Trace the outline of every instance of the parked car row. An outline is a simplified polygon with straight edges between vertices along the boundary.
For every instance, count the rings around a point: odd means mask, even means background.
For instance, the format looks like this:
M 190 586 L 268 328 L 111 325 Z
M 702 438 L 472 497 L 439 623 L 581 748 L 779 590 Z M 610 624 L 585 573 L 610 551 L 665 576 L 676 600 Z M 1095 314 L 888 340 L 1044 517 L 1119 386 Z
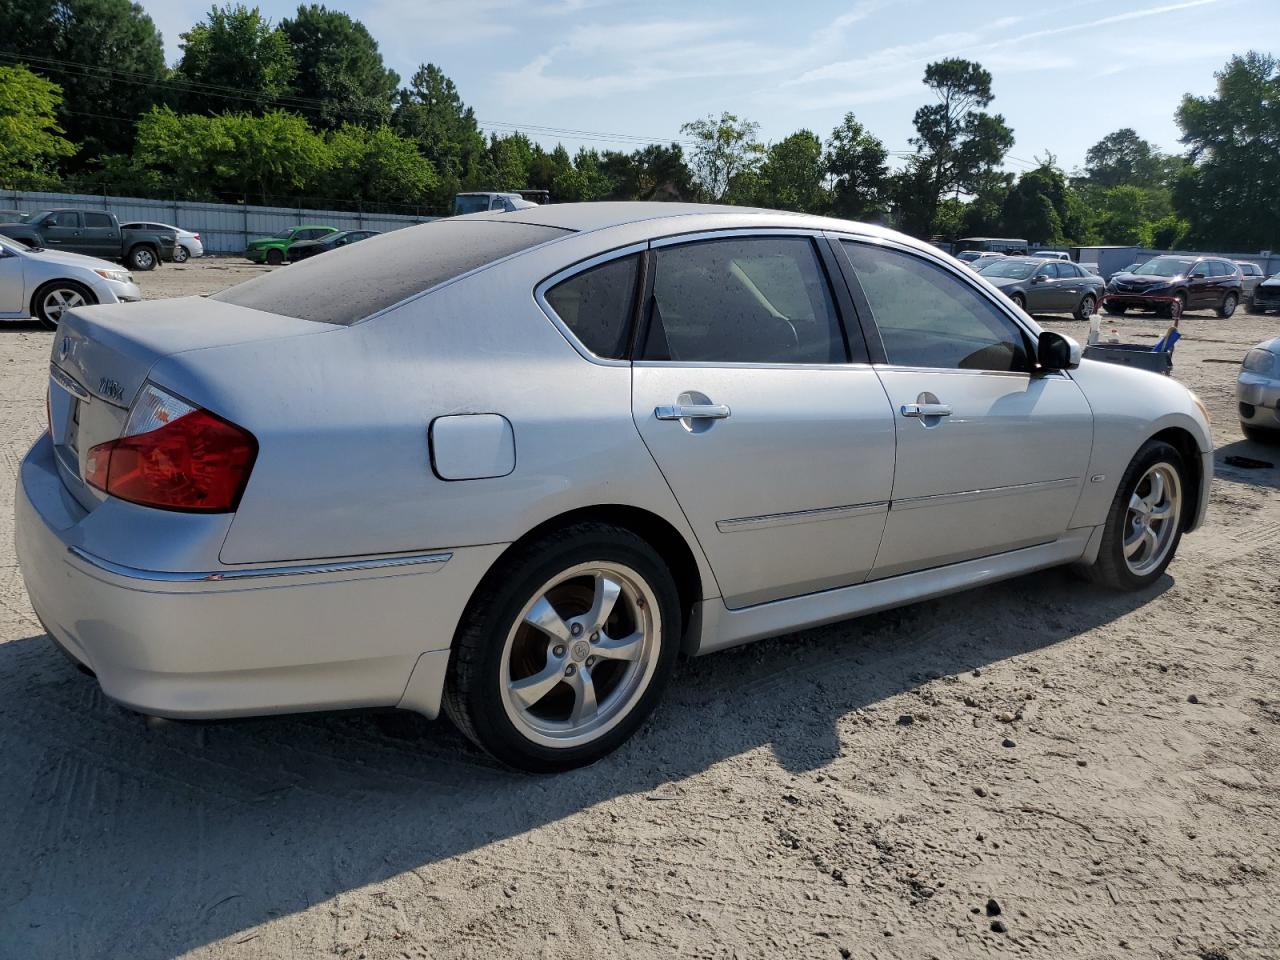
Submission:
M 978 272 L 1004 293 L 1020 308 L 1033 313 L 1072 313 L 1077 319 L 1086 320 L 1094 313 L 1103 296 L 1106 284 L 1101 278 L 1070 261 L 1054 258 L 1002 256 L 978 268 Z
M 174 261 L 178 242 L 176 229 L 152 224 L 135 224 L 122 226 L 114 214 L 101 211 L 66 209 L 53 209 L 24 214 L 18 222 L 0 223 L 0 234 L 36 250 L 47 249 L 95 257 L 122 263 L 134 270 L 147 271 L 154 269 L 161 261 Z
M 1230 317 L 1245 295 L 1245 286 L 1240 266 L 1226 259 L 1211 257 L 1165 255 L 1152 258 L 1129 272 L 1115 274 L 1108 283 L 1103 305 L 1107 313 L 1120 316 L 1130 309 L 1150 310 L 1163 317 L 1171 316 L 1176 307 L 1180 312 L 1190 309 L 1214 309 L 1222 319 Z
M 365 230 L 354 230 L 342 231 L 333 226 L 313 225 L 301 225 L 280 231 L 272 236 L 251 241 L 246 251 L 246 258 L 253 262 L 279 266 L 287 261 L 294 262 L 378 235 L 381 231 Z

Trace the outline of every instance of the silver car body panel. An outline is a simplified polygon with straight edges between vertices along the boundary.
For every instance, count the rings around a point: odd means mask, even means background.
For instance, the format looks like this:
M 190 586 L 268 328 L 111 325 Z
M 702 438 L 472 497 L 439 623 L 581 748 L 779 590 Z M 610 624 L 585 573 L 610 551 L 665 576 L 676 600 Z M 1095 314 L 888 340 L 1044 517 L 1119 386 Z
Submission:
M 92 257 L 60 251 L 31 250 L 16 242 L 5 239 L 0 242 L 0 319 L 24 319 L 30 316 L 34 296 L 41 286 L 52 281 L 71 280 L 89 288 L 101 305 L 141 300 L 141 292 L 134 282 L 109 280 L 94 271 L 98 269 L 116 274 L 128 272 L 118 264 Z
M 794 215 L 676 205 L 591 204 L 489 215 L 581 230 L 435 286 L 351 326 L 312 323 L 198 298 L 73 311 L 53 346 L 53 433 L 36 444 L 19 470 L 17 550 L 33 603 L 54 637 L 96 672 L 108 695 L 146 712 L 176 716 L 222 716 L 348 706 L 399 705 L 435 715 L 457 626 L 476 586 L 510 545 L 546 523 L 580 511 L 624 508 L 649 526 L 663 524 L 686 543 L 697 572 L 700 602 L 686 646 L 697 653 L 1091 556 L 1123 468 L 1145 439 L 1170 426 L 1189 430 L 1211 471 L 1209 431 L 1189 392 L 1167 378 L 1088 361 L 1069 373 L 1036 377 L 847 364 L 684 364 L 608 361 L 592 357 L 544 302 L 545 283 L 615 253 L 729 229 L 856 237 L 909 249 L 978 290 L 1034 339 L 1040 329 L 980 277 L 928 246 L 875 227 Z M 252 431 L 261 449 L 236 514 L 185 514 L 151 509 L 87 491 L 70 444 L 73 400 L 80 404 L 79 448 L 120 431 L 128 403 L 147 380 Z M 444 479 L 433 469 L 429 427 L 441 417 L 460 418 L 460 472 L 484 479 Z M 924 391 L 944 396 L 958 414 L 935 426 L 900 413 Z M 725 413 L 695 431 L 668 407 L 699 402 L 699 394 Z

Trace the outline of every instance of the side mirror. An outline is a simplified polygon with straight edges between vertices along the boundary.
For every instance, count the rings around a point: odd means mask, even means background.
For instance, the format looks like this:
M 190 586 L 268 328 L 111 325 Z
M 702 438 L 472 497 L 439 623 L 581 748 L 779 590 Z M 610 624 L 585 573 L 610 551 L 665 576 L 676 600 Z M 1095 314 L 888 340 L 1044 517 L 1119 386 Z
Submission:
M 1190 274 L 1190 279 L 1207 279 L 1207 274 L 1201 271 L 1197 271 Z
M 1039 337 L 1037 345 L 1037 361 L 1044 371 L 1054 371 L 1077 368 L 1081 362 L 1082 350 L 1079 344 L 1071 338 L 1052 331 L 1043 331 Z
M 1043 274 L 1037 274 L 1032 277 L 1032 283 L 1043 283 L 1048 279 L 1047 275 Z
M 41 226 L 45 228 L 50 228 L 56 226 L 56 219 L 51 216 L 46 218 L 41 222 Z

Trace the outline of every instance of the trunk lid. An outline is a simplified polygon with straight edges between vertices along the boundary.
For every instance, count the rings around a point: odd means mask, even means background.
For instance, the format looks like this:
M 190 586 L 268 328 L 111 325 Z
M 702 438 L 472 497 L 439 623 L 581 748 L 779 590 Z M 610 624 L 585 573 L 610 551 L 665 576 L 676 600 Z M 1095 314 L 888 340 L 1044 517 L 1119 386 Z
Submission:
M 164 357 L 205 348 L 335 331 L 332 325 L 285 317 L 198 297 L 83 308 L 63 314 L 53 341 L 49 395 L 50 426 L 60 473 L 68 489 L 86 509 L 93 510 L 106 495 L 84 482 L 85 460 L 91 447 L 122 435 L 131 405 L 143 386 L 153 365 Z M 181 384 L 165 384 L 167 388 L 181 395 Z

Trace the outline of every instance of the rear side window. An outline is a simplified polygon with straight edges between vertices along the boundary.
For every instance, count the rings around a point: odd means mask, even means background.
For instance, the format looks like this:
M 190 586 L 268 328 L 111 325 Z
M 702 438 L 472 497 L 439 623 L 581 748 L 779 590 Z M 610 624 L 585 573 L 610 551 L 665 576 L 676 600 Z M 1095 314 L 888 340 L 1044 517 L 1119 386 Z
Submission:
M 322 257 L 310 258 L 220 291 L 211 298 L 243 307 L 312 321 L 349 325 L 409 297 L 489 263 L 573 232 L 565 229 L 507 221 L 463 221 L 446 219 L 399 230 L 344 247 Z
M 83 214 L 86 228 L 107 229 L 112 228 L 112 222 L 110 216 L 101 213 L 87 212 Z
M 645 359 L 702 362 L 815 364 L 847 363 L 847 350 L 824 269 L 810 239 L 802 237 L 749 237 L 702 241 L 660 248 L 654 254 L 655 279 L 651 321 L 644 354 Z
M 640 262 L 640 254 L 632 254 L 597 265 L 559 283 L 547 292 L 545 298 L 556 314 L 590 352 L 602 358 L 621 359 L 626 356 Z

